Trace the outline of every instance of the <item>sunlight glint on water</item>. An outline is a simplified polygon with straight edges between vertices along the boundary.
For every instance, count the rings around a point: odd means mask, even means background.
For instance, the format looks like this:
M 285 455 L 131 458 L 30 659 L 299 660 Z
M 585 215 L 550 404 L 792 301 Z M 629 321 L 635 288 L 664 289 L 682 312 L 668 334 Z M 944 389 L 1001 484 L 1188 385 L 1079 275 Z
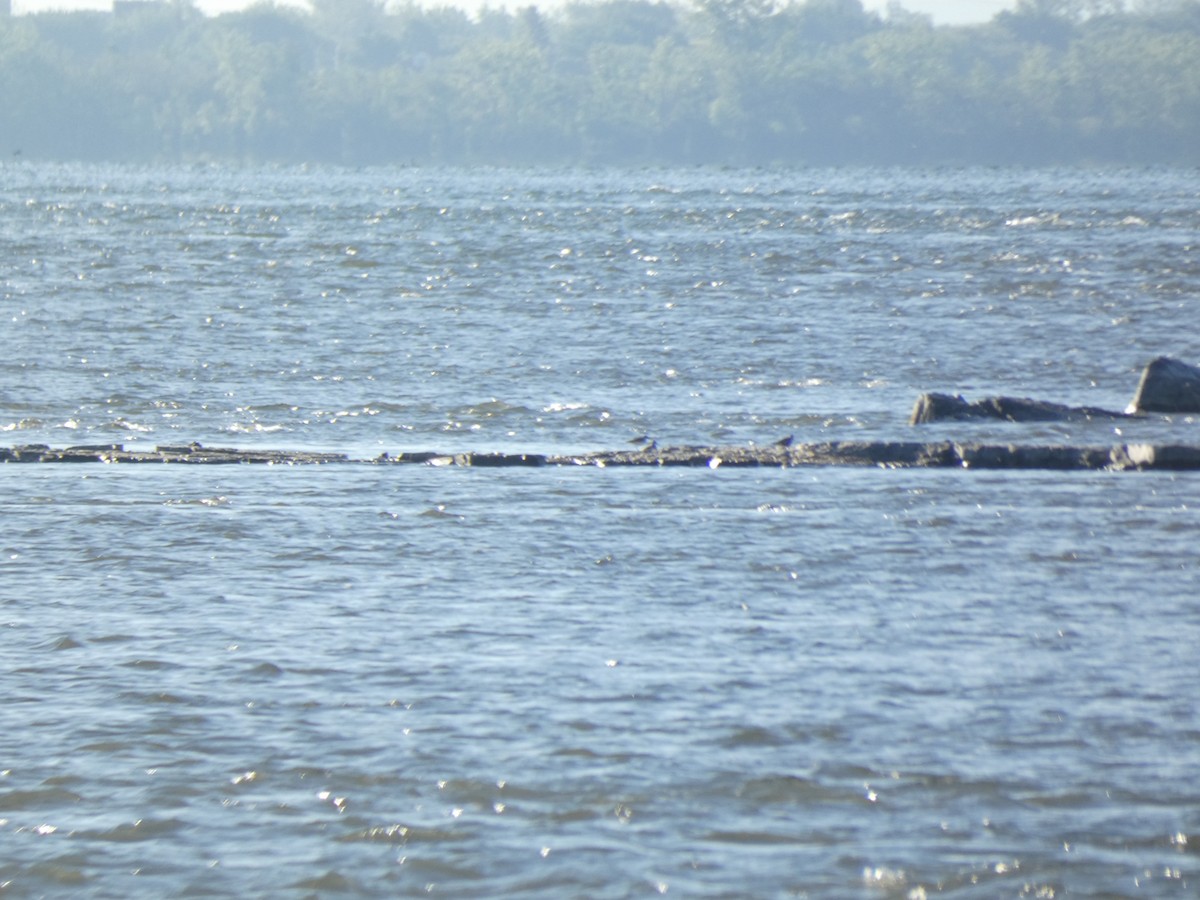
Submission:
M 20 896 L 342 895 L 559 896 L 1192 896 L 1200 811 L 1193 766 L 1200 722 L 1192 692 L 1200 625 L 1194 599 L 1200 485 L 1191 475 L 964 471 L 166 467 L 0 466 L 6 525 L 0 543 L 0 624 L 4 629 L 0 882 Z M 905 419 L 918 392 L 1004 393 L 1122 409 L 1144 363 L 1160 353 L 1200 362 L 1189 304 L 1200 282 L 1198 187 L 1188 171 L 527 171 L 130 169 L 7 165 L 0 200 L 5 339 L 2 443 L 169 443 L 312 448 L 368 457 L 384 451 L 615 448 L 644 433 L 663 444 L 913 437 Z M 1195 421 L 1133 423 L 937 426 L 921 435 L 1038 442 L 1197 441 Z

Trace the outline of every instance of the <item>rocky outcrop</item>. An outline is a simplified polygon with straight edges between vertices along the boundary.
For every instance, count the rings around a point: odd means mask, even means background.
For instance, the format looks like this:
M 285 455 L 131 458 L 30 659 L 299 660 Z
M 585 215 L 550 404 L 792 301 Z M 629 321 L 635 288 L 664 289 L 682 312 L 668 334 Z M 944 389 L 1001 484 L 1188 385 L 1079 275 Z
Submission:
M 371 460 L 353 460 L 344 455 L 309 451 L 257 450 L 206 447 L 198 443 L 158 446 L 152 451 L 129 451 L 119 444 L 76 445 L 57 450 L 41 443 L 0 449 L 0 462 L 9 463 L 216 464 L 305 465 L 347 463 L 382 465 L 412 464 L 482 468 L 556 466 L 645 466 L 738 467 L 868 466 L 884 468 L 943 467 L 999 469 L 1200 470 L 1200 446 L 1133 444 L 1110 447 L 965 443 L 946 441 L 843 441 L 795 443 L 790 436 L 771 445 L 659 447 L 653 440 L 634 450 L 599 451 L 566 455 L 511 453 L 443 453 L 423 451 L 381 455 Z M 1131 408 L 1125 413 L 1090 407 L 1073 407 L 1027 398 L 997 397 L 967 402 L 961 395 L 926 393 L 919 398 L 910 417 L 911 425 L 949 421 L 993 420 L 1033 422 L 1127 418 L 1149 412 L 1200 412 L 1200 369 L 1163 356 L 1146 366 Z
M 780 467 L 834 465 L 887 467 L 922 467 L 960 464 L 953 456 L 953 444 L 946 442 L 837 441 L 827 442 L 715 447 L 705 446 L 656 447 L 637 451 L 600 451 L 576 455 L 547 457 L 547 463 L 555 465 L 628 466 L 684 466 L 716 468 L 725 467 Z
M 1200 470 L 1200 446 L 1135 444 L 1108 447 L 903 441 L 833 441 L 783 445 L 646 447 L 640 450 L 602 451 L 563 455 L 495 453 L 462 453 L 412 452 L 358 460 L 339 454 L 298 451 L 209 448 L 196 444 L 157 447 L 154 451 L 127 451 L 120 444 L 79 446 L 57 449 L 42 444 L 0 448 L 0 463 L 69 463 L 221 465 L 228 464 L 303 465 L 336 464 L 381 465 L 422 465 L 484 468 L 554 466 L 609 466 L 776 467 L 846 466 L 892 468 L 1042 469 L 1063 470 Z
M 919 396 L 908 422 L 913 425 L 947 421 L 997 420 L 1013 422 L 1031 422 L 1089 420 L 1099 418 L 1126 419 L 1129 414 L 1092 407 L 1073 407 L 1039 400 L 1001 396 L 972 401 L 968 401 L 960 395 L 952 395 L 941 393 L 927 393 Z
M 80 445 L 57 449 L 42 444 L 20 445 L 9 448 L 0 448 L 0 462 L 81 463 L 93 462 L 110 463 L 267 464 L 313 464 L 349 461 L 346 455 L 303 451 L 269 450 L 247 450 L 205 447 L 197 443 L 156 447 L 154 451 L 126 451 L 122 444 Z
M 546 458 L 549 465 L 627 466 L 632 465 L 687 466 L 716 468 L 765 466 L 774 467 L 849 466 L 885 468 L 945 468 L 1055 470 L 1200 470 L 1200 446 L 1180 445 L 1146 445 L 1086 446 L 924 442 L 855 441 L 796 444 L 790 447 L 668 447 L 646 452 L 615 451 Z
M 1128 409 L 1132 413 L 1200 413 L 1200 369 L 1169 357 L 1159 357 L 1147 365 L 1143 372 L 1134 397 Z
M 926 393 L 919 397 L 912 411 L 909 422 L 914 425 L 948 421 L 994 420 L 1014 422 L 1083 421 L 1097 419 L 1120 419 L 1148 413 L 1200 413 L 1200 369 L 1169 357 L 1159 357 L 1145 367 L 1133 400 L 1124 413 L 1093 407 L 1074 407 L 1035 399 L 1001 396 L 968 401 L 963 396 L 943 393 Z

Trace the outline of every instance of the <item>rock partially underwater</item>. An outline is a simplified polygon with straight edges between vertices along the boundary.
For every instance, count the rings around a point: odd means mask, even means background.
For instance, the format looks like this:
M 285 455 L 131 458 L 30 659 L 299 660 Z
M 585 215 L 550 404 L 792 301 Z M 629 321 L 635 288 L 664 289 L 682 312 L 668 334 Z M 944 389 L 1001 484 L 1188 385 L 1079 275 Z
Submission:
M 945 441 L 836 441 L 795 443 L 791 436 L 769 445 L 659 447 L 656 442 L 639 439 L 640 449 L 590 452 L 579 454 L 405 452 L 355 460 L 342 454 L 302 451 L 212 448 L 196 443 L 157 446 L 153 451 L 127 450 L 120 444 L 80 445 L 57 449 L 41 444 L 0 448 L 0 463 L 214 464 L 303 465 L 342 464 L 496 468 L 554 466 L 629 467 L 633 466 L 764 467 L 856 466 L 860 467 L 1091 470 L 1200 470 L 1200 445 L 1125 444 L 1110 446 L 992 444 Z M 1200 369 L 1163 356 L 1146 367 L 1129 413 L 1089 407 L 1075 407 L 1025 398 L 998 397 L 970 402 L 957 395 L 930 393 L 920 396 L 910 418 L 910 424 L 986 419 L 1031 422 L 1129 418 L 1149 412 L 1200 412 Z
M 1169 357 L 1159 357 L 1145 367 L 1133 400 L 1128 408 L 1129 413 L 1200 413 L 1200 369 Z
M 249 450 L 205 447 L 197 442 L 185 445 L 169 445 L 156 447 L 154 451 L 127 451 L 121 444 L 79 445 L 56 449 L 43 444 L 20 445 L 9 448 L 0 448 L 0 462 L 29 463 L 177 463 L 200 464 L 314 464 L 349 461 L 345 455 L 318 452 L 275 450 Z
M 1135 444 L 1107 446 L 1031 445 L 951 442 L 840 441 L 836 442 L 798 443 L 788 447 L 666 447 L 647 452 L 616 451 L 546 458 L 546 465 L 635 466 L 779 467 L 844 466 L 887 468 L 944 468 L 1054 470 L 1200 470 L 1200 446 Z
M 1124 412 L 1092 407 L 1075 407 L 1036 399 L 1001 396 L 969 401 L 962 396 L 943 393 L 926 393 L 919 396 L 908 421 L 914 425 L 949 421 L 994 420 L 1014 422 L 1087 421 L 1098 419 L 1124 419 L 1151 413 L 1200 413 L 1200 369 L 1169 357 L 1160 357 L 1148 364 L 1143 371 L 1133 400 Z
M 1040 400 L 1002 396 L 969 401 L 961 396 L 941 393 L 927 393 L 919 397 L 908 421 L 913 425 L 947 421 L 996 420 L 1015 422 L 1088 421 L 1095 419 L 1117 419 L 1128 418 L 1129 414 L 1092 407 L 1074 407 Z
M 159 447 L 152 451 L 127 451 L 120 445 L 75 446 L 56 450 L 46 445 L 25 445 L 0 449 L 0 463 L 76 463 L 222 465 L 422 465 L 484 468 L 553 466 L 618 467 L 640 466 L 735 467 L 778 467 L 846 466 L 888 468 L 1048 469 L 1059 470 L 1200 470 L 1200 446 L 1135 444 L 1108 447 L 966 443 L 946 441 L 834 441 L 783 445 L 651 447 L 639 450 L 604 451 L 563 455 L 532 454 L 408 452 L 394 455 L 384 454 L 372 459 L 354 459 L 341 454 L 302 451 L 207 448 L 197 444 Z

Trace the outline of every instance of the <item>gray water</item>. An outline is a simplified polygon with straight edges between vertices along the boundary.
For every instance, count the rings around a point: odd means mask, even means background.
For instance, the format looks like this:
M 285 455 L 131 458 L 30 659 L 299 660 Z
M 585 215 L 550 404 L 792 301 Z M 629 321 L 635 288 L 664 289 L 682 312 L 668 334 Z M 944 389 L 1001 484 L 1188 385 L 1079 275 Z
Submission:
M 0 467 L 4 516 L 0 548 L 0 883 L 11 896 L 442 896 L 1193 897 L 1200 837 L 1197 564 L 1200 482 L 1190 473 L 604 469 L 471 470 L 417 467 L 8 466 Z M 1200 362 L 1193 295 L 1200 284 L 1200 184 L 1192 171 L 524 171 L 139 169 L 29 165 L 0 168 L 4 356 L 0 424 L 8 443 L 179 443 L 323 449 L 370 457 L 384 451 L 613 448 L 644 432 L 664 443 L 914 437 L 905 419 L 920 390 L 1003 393 L 1122 409 L 1144 363 L 1160 353 Z M 939 426 L 916 434 L 1024 441 L 1200 440 L 1194 419 L 1131 423 Z

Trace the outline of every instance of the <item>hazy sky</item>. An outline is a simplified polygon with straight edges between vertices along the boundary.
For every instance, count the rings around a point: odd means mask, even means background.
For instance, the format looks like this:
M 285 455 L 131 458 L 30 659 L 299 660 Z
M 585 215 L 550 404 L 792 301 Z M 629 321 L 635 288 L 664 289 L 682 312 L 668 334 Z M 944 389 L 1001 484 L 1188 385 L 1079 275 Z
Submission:
M 1017 0 L 901 0 L 903 6 L 910 11 L 930 14 L 938 24 L 966 23 L 987 21 L 1000 11 L 1015 6 Z M 29 12 L 52 8 L 63 9 L 111 9 L 111 0 L 12 0 L 13 12 Z M 486 5 L 512 7 L 532 5 L 545 9 L 564 4 L 565 0 L 418 0 L 424 5 L 453 5 L 473 10 Z M 246 0 L 197 0 L 197 5 L 206 12 L 212 13 L 234 9 L 247 5 Z M 887 0 L 864 0 L 864 6 L 869 9 L 883 11 L 887 5 Z

